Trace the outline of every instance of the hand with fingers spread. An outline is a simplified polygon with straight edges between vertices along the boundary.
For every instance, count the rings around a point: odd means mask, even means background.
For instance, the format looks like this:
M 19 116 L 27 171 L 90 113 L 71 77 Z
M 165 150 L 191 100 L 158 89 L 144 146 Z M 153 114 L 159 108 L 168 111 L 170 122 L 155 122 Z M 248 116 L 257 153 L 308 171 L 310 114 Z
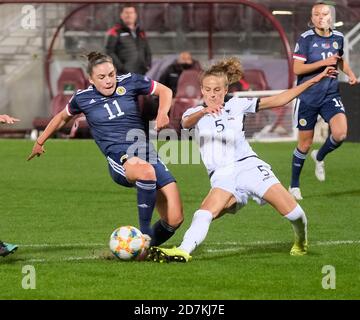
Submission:
M 21 121 L 18 119 L 5 114 L 2 115 L 0 115 L 0 123 L 13 124 L 16 122 Z
M 203 113 L 208 114 L 212 114 L 214 116 L 219 115 L 221 112 L 223 108 L 223 104 L 221 103 L 212 102 L 208 102 L 207 107 L 203 109 Z

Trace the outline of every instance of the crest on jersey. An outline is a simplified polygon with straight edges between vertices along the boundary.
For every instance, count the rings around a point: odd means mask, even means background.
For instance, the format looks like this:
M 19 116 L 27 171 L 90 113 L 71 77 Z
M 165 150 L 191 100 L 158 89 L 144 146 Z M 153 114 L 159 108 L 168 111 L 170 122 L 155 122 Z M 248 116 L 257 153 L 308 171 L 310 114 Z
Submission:
M 333 47 L 334 49 L 338 49 L 339 47 L 338 43 L 336 41 L 334 42 L 333 43 Z
M 125 87 L 121 86 L 116 89 L 116 93 L 121 96 L 124 95 L 125 95 L 126 91 Z
M 303 127 L 307 125 L 307 121 L 306 120 L 302 118 L 302 119 L 299 120 L 300 127 L 301 126 Z
M 326 42 L 324 44 L 323 42 L 321 46 L 323 47 L 321 48 L 328 49 L 331 47 L 330 43 Z

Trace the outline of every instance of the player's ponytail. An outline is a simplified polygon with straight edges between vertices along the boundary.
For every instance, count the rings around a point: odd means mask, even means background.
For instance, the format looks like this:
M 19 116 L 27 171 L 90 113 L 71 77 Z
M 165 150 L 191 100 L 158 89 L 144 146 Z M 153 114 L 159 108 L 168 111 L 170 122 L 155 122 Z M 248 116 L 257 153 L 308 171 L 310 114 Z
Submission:
M 99 64 L 105 63 L 108 62 L 112 64 L 113 64 L 113 61 L 111 57 L 107 55 L 100 52 L 93 51 L 85 55 L 88 61 L 87 70 L 88 74 L 91 75 L 94 67 Z
M 230 58 L 222 60 L 218 62 L 213 65 L 207 70 L 202 73 L 200 79 L 202 84 L 203 79 L 209 76 L 224 77 L 226 86 L 233 83 L 238 82 L 243 76 L 243 68 L 241 63 L 239 59 L 235 57 L 230 57 Z

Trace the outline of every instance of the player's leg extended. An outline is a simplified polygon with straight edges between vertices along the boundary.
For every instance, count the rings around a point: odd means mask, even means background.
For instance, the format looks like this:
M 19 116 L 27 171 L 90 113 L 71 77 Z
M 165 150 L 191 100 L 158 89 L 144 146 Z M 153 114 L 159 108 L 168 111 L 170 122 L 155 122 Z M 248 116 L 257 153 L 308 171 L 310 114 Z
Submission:
M 153 226 L 153 236 L 151 242 L 151 246 L 156 246 L 160 245 L 169 239 L 174 234 L 176 229 L 180 226 L 183 221 L 183 212 L 182 203 L 177 185 L 175 182 L 171 182 L 157 191 L 156 207 L 159 213 L 160 219 Z
M 299 130 L 298 135 L 298 144 L 296 148 L 293 153 L 292 164 L 292 169 L 291 182 L 290 186 L 289 191 L 293 196 L 297 200 L 302 200 L 300 189 L 300 176 L 307 154 L 312 144 L 313 140 L 314 130 Z
M 191 258 L 190 253 L 205 240 L 211 223 L 213 219 L 220 215 L 220 214 L 229 202 L 229 201 L 233 196 L 232 194 L 219 188 L 212 188 L 209 193 L 202 203 L 201 208 L 194 213 L 191 225 L 186 232 L 181 245 L 177 248 L 168 249 L 162 248 L 153 248 L 153 253 L 156 252 L 156 256 L 154 260 L 162 262 L 164 261 L 168 262 L 172 261 L 183 262 L 188 262 Z
M 155 171 L 152 165 L 145 161 L 137 157 L 133 157 L 125 162 L 123 166 L 125 170 L 126 177 L 129 182 L 135 183 L 137 191 L 137 204 L 139 217 L 139 221 L 140 229 L 142 233 L 147 234 L 152 237 L 151 221 L 153 212 L 155 206 L 157 189 L 156 191 L 156 178 Z
M 279 213 L 290 221 L 292 225 L 293 229 L 295 233 L 295 242 L 290 252 L 291 255 L 303 255 L 307 253 L 307 220 L 306 216 L 304 212 L 300 206 L 283 186 L 279 183 L 271 186 L 264 194 L 263 199 L 272 205 Z
M 228 203 L 233 196 L 230 192 L 224 190 L 219 188 L 212 188 L 202 203 L 200 209 L 195 212 L 192 221 L 191 225 L 185 234 L 182 242 L 179 248 L 185 251 L 190 254 L 193 250 L 203 242 L 206 237 L 211 223 L 213 219 L 217 218 L 221 213 Z
M 314 150 L 311 155 L 314 161 L 316 166 L 315 171 L 316 177 L 321 181 L 325 181 L 325 172 L 324 165 L 323 161 L 327 154 L 333 151 L 341 146 L 342 142 L 346 139 L 347 133 L 347 121 L 345 113 L 338 113 L 332 117 L 329 122 L 330 129 L 331 133 L 322 146 L 319 150 Z

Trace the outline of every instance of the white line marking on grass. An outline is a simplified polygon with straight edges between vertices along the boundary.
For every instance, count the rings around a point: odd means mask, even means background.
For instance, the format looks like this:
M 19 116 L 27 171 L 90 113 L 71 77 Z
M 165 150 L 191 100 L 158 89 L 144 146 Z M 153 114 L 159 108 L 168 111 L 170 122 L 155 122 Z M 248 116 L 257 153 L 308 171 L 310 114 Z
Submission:
M 209 253 L 228 252 L 241 251 L 246 250 L 246 246 L 263 245 L 288 244 L 288 242 L 280 241 L 256 241 L 252 242 L 209 242 L 205 245 L 216 246 L 237 246 L 234 248 L 212 249 L 204 250 Z M 63 248 L 61 247 L 87 248 L 102 247 L 106 247 L 106 245 L 102 243 L 70 243 L 66 244 L 20 244 L 19 247 L 31 247 L 29 248 L 38 247 L 55 247 Z M 26 260 L 28 262 L 38 263 L 57 262 L 69 262 L 74 261 L 95 260 L 99 260 L 104 258 L 100 256 L 96 256 L 92 255 L 93 256 L 76 257 L 76 256 L 60 258 L 51 259 L 42 259 L 38 258 Z M 316 241 L 310 242 L 310 246 L 320 246 L 343 245 L 349 245 L 360 244 L 360 240 L 330 240 L 328 241 Z
M 86 256 L 84 257 L 71 257 L 55 259 L 31 259 L 27 260 L 27 262 L 38 263 L 45 262 L 43 263 L 50 262 L 64 262 L 73 261 L 92 260 L 96 260 L 101 258 L 102 257 L 94 256 Z
M 20 244 L 17 246 L 22 247 L 56 247 L 54 248 L 59 247 L 85 247 L 83 248 L 90 247 L 99 247 L 106 246 L 106 244 L 104 243 L 78 243 L 60 244 L 48 244 L 44 243 L 46 244 Z
M 236 251 L 245 250 L 245 246 L 261 245 L 286 244 L 289 242 L 273 241 L 257 241 L 253 242 L 249 242 L 245 243 L 239 242 L 222 242 L 208 243 L 208 245 L 233 245 L 240 246 L 236 248 L 214 249 L 208 249 L 204 251 L 211 253 L 222 252 L 229 252 Z M 310 247 L 313 246 L 326 246 L 335 245 L 360 244 L 360 240 L 335 240 L 331 241 L 317 241 L 311 242 L 309 243 Z

